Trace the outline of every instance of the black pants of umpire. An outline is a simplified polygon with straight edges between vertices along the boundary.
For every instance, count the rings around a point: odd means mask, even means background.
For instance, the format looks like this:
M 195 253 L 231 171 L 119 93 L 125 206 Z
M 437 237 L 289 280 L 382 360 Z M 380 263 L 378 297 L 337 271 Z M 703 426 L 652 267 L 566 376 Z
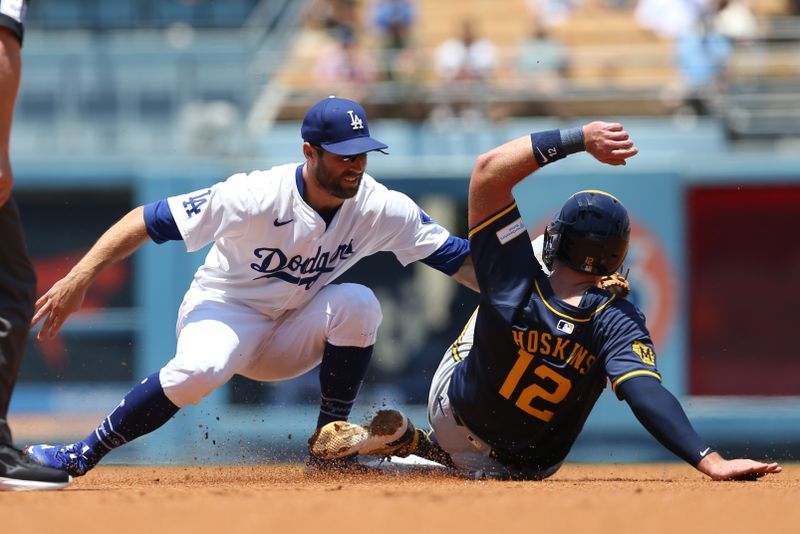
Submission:
M 9 199 L 0 209 L 0 444 L 12 445 L 12 438 L 7 419 L 10 400 L 21 364 L 33 311 L 36 288 L 36 278 L 24 239 L 19 213 L 13 199 Z

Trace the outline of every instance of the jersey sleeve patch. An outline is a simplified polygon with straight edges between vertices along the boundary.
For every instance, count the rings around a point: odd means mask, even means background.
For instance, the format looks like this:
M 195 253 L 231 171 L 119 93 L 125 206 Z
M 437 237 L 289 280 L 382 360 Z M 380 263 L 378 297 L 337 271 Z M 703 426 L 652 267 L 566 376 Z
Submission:
M 527 231 L 516 204 L 512 204 L 472 229 L 470 233 L 470 243 L 471 255 L 481 295 L 481 303 L 489 306 L 509 322 L 517 311 L 530 297 L 534 280 L 541 272 L 528 238 L 519 239 L 519 236 L 528 236 Z
M 616 394 L 619 384 L 633 377 L 642 376 L 648 376 L 661 380 L 661 376 L 657 368 L 657 358 L 653 343 L 645 324 L 644 317 L 635 305 L 627 301 L 615 301 L 614 305 L 610 306 L 607 312 L 598 316 L 598 327 L 602 332 L 602 357 L 604 361 L 607 375 Z
M 641 359 L 644 364 L 651 366 L 655 366 L 656 357 L 655 352 L 653 349 L 641 341 L 638 340 L 633 342 L 631 348 L 634 353 Z
M 508 214 L 512 212 L 517 213 L 517 206 L 515 201 L 512 204 L 502 210 L 498 213 L 490 217 L 486 220 L 476 226 L 469 231 L 469 237 L 471 238 L 485 228 L 491 225 L 496 221 L 501 219 Z
M 497 231 L 496 234 L 499 241 L 503 245 L 522 234 L 527 234 L 527 229 L 521 218 L 518 219 Z

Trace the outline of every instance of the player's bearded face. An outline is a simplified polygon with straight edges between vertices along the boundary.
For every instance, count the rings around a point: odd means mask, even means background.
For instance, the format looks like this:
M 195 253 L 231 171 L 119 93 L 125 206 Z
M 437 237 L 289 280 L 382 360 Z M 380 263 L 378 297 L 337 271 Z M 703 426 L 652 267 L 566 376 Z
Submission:
M 322 150 L 319 154 L 318 161 L 313 173 L 314 178 L 318 185 L 331 195 L 337 198 L 344 199 L 352 198 L 358 191 L 367 164 L 367 154 L 362 154 L 349 157 L 342 157 Z

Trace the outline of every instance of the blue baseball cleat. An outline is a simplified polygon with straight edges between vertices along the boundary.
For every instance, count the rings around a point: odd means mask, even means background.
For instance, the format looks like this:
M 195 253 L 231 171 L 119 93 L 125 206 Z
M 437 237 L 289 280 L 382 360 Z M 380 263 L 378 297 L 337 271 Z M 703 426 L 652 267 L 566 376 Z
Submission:
M 38 464 L 54 468 L 65 472 L 74 477 L 82 476 L 92 468 L 93 468 L 96 462 L 92 461 L 87 455 L 88 447 L 79 442 L 78 444 L 60 445 L 35 445 L 26 447 L 23 452 L 26 457 Z

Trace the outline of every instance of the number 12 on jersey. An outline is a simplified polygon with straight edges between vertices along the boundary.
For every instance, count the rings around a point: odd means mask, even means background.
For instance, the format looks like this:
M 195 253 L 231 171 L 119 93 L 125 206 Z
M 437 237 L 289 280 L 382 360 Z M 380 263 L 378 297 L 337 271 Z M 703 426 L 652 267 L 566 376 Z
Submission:
M 542 384 L 533 384 L 523 388 L 514 404 L 525 412 L 547 423 L 555 413 L 551 410 L 543 409 L 532 406 L 533 401 L 538 398 L 555 405 L 561 402 L 568 394 L 572 386 L 571 381 L 546 364 L 541 364 L 533 369 L 533 373 L 542 380 Z M 531 364 L 534 358 L 532 354 L 520 349 L 518 353 L 518 358 L 505 380 L 499 391 L 500 395 L 510 401 L 523 375 Z

